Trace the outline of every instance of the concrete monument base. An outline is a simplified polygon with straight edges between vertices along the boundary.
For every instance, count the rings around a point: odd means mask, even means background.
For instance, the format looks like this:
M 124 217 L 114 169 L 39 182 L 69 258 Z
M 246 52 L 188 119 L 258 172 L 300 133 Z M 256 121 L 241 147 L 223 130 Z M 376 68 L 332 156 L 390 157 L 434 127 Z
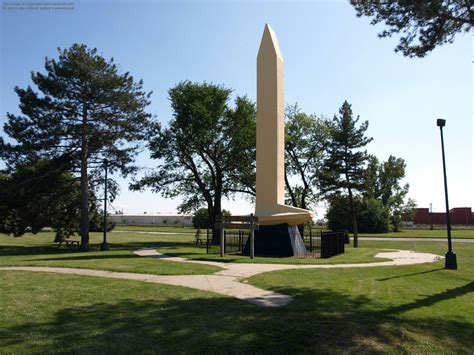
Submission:
M 298 226 L 291 226 L 286 223 L 274 225 L 260 225 L 259 230 L 256 230 L 254 236 L 255 256 L 291 257 L 293 256 L 302 257 L 306 255 L 306 249 L 302 238 L 297 227 Z M 242 252 L 243 255 L 250 255 L 250 238 L 249 238 Z
M 294 226 L 303 224 L 311 219 L 313 212 L 303 209 L 276 203 L 270 206 L 262 206 L 262 204 L 257 204 L 255 215 L 258 217 L 259 225 L 276 225 L 285 223 L 290 226 Z

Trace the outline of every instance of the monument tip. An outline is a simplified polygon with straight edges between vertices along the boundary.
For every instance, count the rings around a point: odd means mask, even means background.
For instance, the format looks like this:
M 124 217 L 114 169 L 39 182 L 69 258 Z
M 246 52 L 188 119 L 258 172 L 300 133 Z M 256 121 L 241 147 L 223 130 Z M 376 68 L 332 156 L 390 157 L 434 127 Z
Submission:
M 272 53 L 278 57 L 283 61 L 283 58 L 281 53 L 279 44 L 277 38 L 277 37 L 271 26 L 267 23 L 266 22 L 264 29 L 262 38 L 258 54 L 259 55 L 265 52 L 267 52 L 271 50 Z

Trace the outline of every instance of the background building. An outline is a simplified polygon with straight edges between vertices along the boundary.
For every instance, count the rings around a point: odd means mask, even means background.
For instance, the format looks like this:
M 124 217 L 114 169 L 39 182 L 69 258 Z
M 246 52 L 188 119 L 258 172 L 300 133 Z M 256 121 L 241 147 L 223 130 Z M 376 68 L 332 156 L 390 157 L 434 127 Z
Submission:
M 192 226 L 192 215 L 176 214 L 114 214 L 109 216 L 110 220 L 111 220 L 117 225 L 140 225 L 181 226 Z
M 430 213 L 428 208 L 417 208 L 415 211 L 414 221 L 413 219 L 414 224 L 424 224 L 428 225 L 433 224 L 446 224 L 446 212 L 432 212 Z M 474 225 L 474 216 L 472 212 L 471 207 L 465 207 L 463 208 L 454 208 L 450 210 L 451 222 L 454 225 Z

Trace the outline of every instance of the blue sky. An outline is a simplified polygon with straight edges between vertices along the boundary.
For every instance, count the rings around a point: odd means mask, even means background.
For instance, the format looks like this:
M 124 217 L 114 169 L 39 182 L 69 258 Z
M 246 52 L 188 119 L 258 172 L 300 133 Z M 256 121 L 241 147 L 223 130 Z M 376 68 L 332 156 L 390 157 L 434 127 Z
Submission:
M 444 211 L 444 201 L 439 133 L 436 123 L 437 117 L 446 118 L 445 141 L 451 207 L 474 206 L 472 91 L 472 34 L 458 35 L 454 44 L 442 46 L 423 59 L 409 59 L 393 52 L 397 39 L 377 39 L 377 34 L 384 26 L 372 26 L 366 18 L 357 18 L 352 7 L 346 1 L 287 1 L 133 1 L 76 0 L 72 11 L 23 11 L 1 10 L 0 122 L 3 127 L 6 112 L 18 113 L 18 100 L 13 90 L 15 85 L 22 87 L 30 85 L 30 71 L 43 71 L 44 57 L 57 57 L 56 47 L 66 48 L 76 42 L 95 47 L 106 58 L 113 57 L 124 71 L 128 71 L 137 79 L 143 78 L 146 90 L 153 90 L 152 103 L 148 110 L 165 123 L 171 118 L 171 111 L 166 91 L 181 80 L 204 81 L 222 84 L 233 89 L 235 94 L 246 94 L 254 101 L 256 94 L 256 56 L 264 25 L 268 22 L 276 32 L 285 62 L 285 98 L 288 105 L 297 102 L 305 112 L 333 116 L 346 98 L 353 106 L 353 111 L 369 122 L 368 134 L 375 139 L 368 147 L 369 152 L 384 160 L 391 154 L 405 159 L 407 164 L 406 182 L 410 183 L 410 194 L 424 208 L 431 202 L 436 211 Z M 174 212 L 179 201 L 166 200 L 148 191 L 143 193 L 129 192 L 127 180 L 119 179 L 122 192 L 113 205 L 129 213 Z M 223 204 L 234 213 L 249 213 L 254 208 L 245 201 L 237 199 Z M 144 151 L 137 160 L 140 166 L 150 168 L 155 165 Z

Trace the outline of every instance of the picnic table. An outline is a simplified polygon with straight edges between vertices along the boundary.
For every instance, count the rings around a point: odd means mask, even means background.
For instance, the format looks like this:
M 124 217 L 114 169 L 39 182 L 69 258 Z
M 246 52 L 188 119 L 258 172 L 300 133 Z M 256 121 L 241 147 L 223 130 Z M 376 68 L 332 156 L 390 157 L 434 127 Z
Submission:
M 201 234 L 201 230 L 199 228 L 196 232 L 195 237 L 195 244 L 198 245 L 198 243 L 203 244 L 203 240 L 205 242 L 207 242 L 207 237 L 205 240 L 204 238 Z
M 75 246 L 79 247 L 80 245 L 80 240 L 69 239 L 65 239 L 58 242 L 58 249 L 60 249 L 63 244 L 65 244 L 67 249 L 71 249 L 74 245 Z

